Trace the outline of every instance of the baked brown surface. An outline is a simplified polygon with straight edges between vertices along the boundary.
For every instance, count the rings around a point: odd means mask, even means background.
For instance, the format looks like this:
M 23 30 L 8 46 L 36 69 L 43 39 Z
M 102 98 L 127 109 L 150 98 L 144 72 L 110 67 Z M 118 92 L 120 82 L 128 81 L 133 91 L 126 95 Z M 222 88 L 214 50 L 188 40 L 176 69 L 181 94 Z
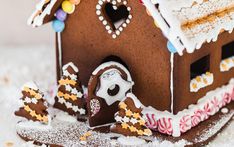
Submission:
M 66 27 L 64 31 L 61 35 L 62 39 L 62 63 L 73 62 L 80 68 L 80 78 L 82 83 L 87 86 L 90 77 L 93 70 L 101 63 L 103 59 L 111 55 L 119 56 L 127 65 L 133 78 L 135 85 L 132 92 L 137 96 L 144 105 L 148 106 L 152 106 L 159 110 L 166 110 L 170 111 L 170 54 L 167 48 L 167 39 L 163 36 L 161 31 L 153 25 L 153 19 L 147 15 L 145 7 L 137 1 L 128 0 L 128 4 L 132 9 L 130 12 L 133 17 L 130 23 L 116 39 L 114 39 L 106 32 L 104 25 L 100 22 L 96 13 L 96 6 L 99 1 L 89 0 L 81 2 L 74 13 L 67 18 L 66 23 Z

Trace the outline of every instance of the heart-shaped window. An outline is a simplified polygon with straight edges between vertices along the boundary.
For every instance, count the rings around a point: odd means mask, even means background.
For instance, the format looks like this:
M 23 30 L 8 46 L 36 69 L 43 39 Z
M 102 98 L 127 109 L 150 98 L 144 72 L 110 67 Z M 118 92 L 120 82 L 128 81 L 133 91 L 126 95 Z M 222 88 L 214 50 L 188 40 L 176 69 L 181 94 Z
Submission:
M 120 35 L 120 34 L 124 29 L 129 24 L 132 17 L 131 13 L 130 15 L 131 8 L 127 6 L 127 1 L 125 0 L 124 1 L 118 0 L 99 0 L 99 1 L 96 7 L 96 13 L 99 17 L 99 19 L 105 27 L 105 28 L 109 34 L 111 34 L 113 38 L 115 38 Z

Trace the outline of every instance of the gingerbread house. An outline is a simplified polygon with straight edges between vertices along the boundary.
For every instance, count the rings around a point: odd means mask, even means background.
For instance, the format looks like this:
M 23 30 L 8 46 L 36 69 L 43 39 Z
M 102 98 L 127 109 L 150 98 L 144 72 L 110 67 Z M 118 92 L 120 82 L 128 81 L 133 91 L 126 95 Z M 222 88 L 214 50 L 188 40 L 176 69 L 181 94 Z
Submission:
M 68 3 L 64 3 L 64 0 L 44 0 L 38 5 L 36 10 L 29 19 L 28 24 L 36 27 L 53 20 L 53 26 L 56 32 L 56 40 L 57 72 L 59 77 L 63 65 L 71 61 L 79 67 L 80 79 L 83 84 L 95 91 L 89 82 L 91 76 L 97 75 L 101 75 L 98 70 L 110 67 L 98 65 L 111 61 L 121 63 L 121 65 L 114 63 L 115 68 L 119 68 L 127 81 L 134 81 L 134 85 L 132 91 L 146 108 L 143 113 L 148 121 L 148 127 L 157 130 L 162 133 L 175 136 L 179 136 L 215 114 L 222 108 L 233 103 L 234 97 L 234 83 L 232 79 L 234 75 L 234 33 L 232 33 L 234 26 L 234 0 L 143 0 L 139 1 L 123 0 L 97 0 L 77 1 L 73 4 Z M 173 127 L 165 129 L 165 123 L 162 122 L 167 122 Z M 62 13 L 60 7 L 68 14 Z M 96 125 L 101 125 L 105 123 L 101 122 Z M 117 103 L 112 107 L 117 108 Z M 113 118 L 106 122 L 112 122 Z M 156 123 L 150 123 L 153 119 Z M 112 105 L 115 102 L 108 102 Z

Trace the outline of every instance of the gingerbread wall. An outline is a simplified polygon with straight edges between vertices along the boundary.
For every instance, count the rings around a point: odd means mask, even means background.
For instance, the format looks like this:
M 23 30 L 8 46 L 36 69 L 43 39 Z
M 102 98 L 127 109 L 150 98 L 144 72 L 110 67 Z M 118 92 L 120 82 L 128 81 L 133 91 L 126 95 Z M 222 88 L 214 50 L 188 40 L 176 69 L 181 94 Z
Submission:
M 118 38 L 114 39 L 108 34 L 103 25 L 99 20 L 96 14 L 96 5 L 99 0 L 85 0 L 87 1 L 82 1 L 73 14 L 69 16 L 66 22 L 66 28 L 62 34 L 62 63 L 65 64 L 71 61 L 75 63 L 79 68 L 81 81 L 87 86 L 88 81 L 93 70 L 101 63 L 103 59 L 111 55 L 114 55 L 119 57 L 127 64 L 135 84 L 133 91 L 145 106 L 152 106 L 159 110 L 170 110 L 170 54 L 166 47 L 167 39 L 162 35 L 161 31 L 154 26 L 152 18 L 147 15 L 145 8 L 139 1 L 128 0 L 128 5 L 132 8 L 131 13 L 133 17 L 130 24 L 127 26 Z
M 208 43 L 204 44 L 202 48 L 198 50 L 191 54 L 187 53 L 183 53 L 185 54 L 181 57 L 177 53 L 175 57 L 174 89 L 174 112 L 176 113 L 186 108 L 191 104 L 195 104 L 201 97 L 205 96 L 208 91 L 216 89 L 216 88 L 228 83 L 230 79 L 234 77 L 234 69 L 229 70 L 231 71 L 225 72 L 220 72 L 220 65 L 222 53 L 222 46 L 231 42 L 234 41 L 234 33 L 230 34 L 226 32 L 221 34 L 216 42 Z M 206 55 L 210 55 L 210 72 L 214 74 L 214 80 L 213 84 L 209 86 L 199 90 L 198 92 L 190 92 L 190 65 L 193 63 Z M 230 50 L 232 49 L 231 47 Z

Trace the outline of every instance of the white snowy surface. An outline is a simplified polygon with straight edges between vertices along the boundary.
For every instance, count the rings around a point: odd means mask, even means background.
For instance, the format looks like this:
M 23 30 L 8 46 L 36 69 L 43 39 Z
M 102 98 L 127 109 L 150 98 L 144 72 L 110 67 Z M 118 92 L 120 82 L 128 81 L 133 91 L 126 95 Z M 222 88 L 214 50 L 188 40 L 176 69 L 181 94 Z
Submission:
M 29 81 L 35 81 L 38 85 L 41 90 L 47 94 L 46 97 L 49 98 L 51 93 L 49 90 L 53 89 L 56 77 L 55 76 L 55 52 L 53 47 L 40 46 L 42 47 L 0 47 L 0 113 L 0 147 L 7 147 L 5 143 L 13 143 L 13 147 L 22 147 L 20 146 L 28 147 L 33 145 L 29 142 L 27 144 L 17 136 L 15 128 L 16 122 L 20 119 L 14 116 L 14 112 L 18 107 L 18 100 L 21 96 L 20 89 L 23 84 Z M 216 146 L 229 147 L 234 146 L 234 121 L 229 127 L 228 127 L 211 143 L 210 143 L 209 147 L 218 147 Z M 168 147 L 179 146 L 164 142 L 156 145 L 163 147 Z

